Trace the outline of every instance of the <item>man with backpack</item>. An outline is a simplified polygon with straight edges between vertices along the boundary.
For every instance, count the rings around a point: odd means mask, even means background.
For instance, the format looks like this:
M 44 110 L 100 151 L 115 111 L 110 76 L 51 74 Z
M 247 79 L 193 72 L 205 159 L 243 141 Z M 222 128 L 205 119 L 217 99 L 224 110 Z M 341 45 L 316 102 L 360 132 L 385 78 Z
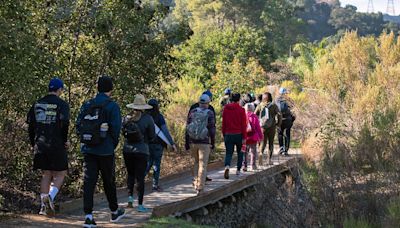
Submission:
M 39 215 L 54 215 L 55 211 L 54 206 L 54 200 L 62 185 L 68 169 L 67 149 L 69 149 L 68 134 L 70 115 L 69 104 L 60 98 L 64 87 L 63 81 L 58 78 L 54 78 L 50 80 L 48 88 L 48 94 L 36 102 L 29 111 L 27 117 L 28 129 L 30 142 L 34 152 L 33 166 L 33 170 L 42 169 L 42 177 L 40 189 L 41 207 Z
M 274 141 L 276 129 L 277 125 L 279 129 L 281 125 L 282 119 L 277 105 L 272 102 L 272 97 L 271 93 L 265 92 L 262 97 L 262 101 L 259 106 L 257 106 L 255 113 L 259 118 L 264 137 L 261 143 L 260 157 L 259 161 L 262 166 L 263 160 L 263 155 L 265 151 L 268 142 L 268 155 L 267 160 L 268 158 L 267 165 L 273 165 L 271 160 L 274 148 Z
M 197 194 L 201 194 L 204 190 L 205 183 L 206 179 L 207 167 L 210 151 L 214 150 L 215 144 L 215 117 L 213 112 L 209 110 L 209 104 L 211 100 L 209 96 L 205 94 L 202 94 L 199 100 L 199 107 L 190 111 L 188 116 L 186 129 L 185 140 L 185 149 L 191 152 L 195 160 L 194 167 L 194 184 Z
M 98 79 L 97 87 L 98 91 L 96 97 L 84 103 L 81 108 L 76 123 L 76 129 L 81 142 L 81 151 L 84 157 L 84 178 L 83 195 L 85 219 L 84 227 L 97 227 L 92 214 L 93 206 L 93 197 L 98 178 L 99 171 L 101 173 L 104 189 L 109 205 L 111 212 L 111 222 L 118 222 L 125 214 L 124 208 L 118 208 L 115 179 L 115 155 L 114 151 L 119 142 L 121 126 L 121 115 L 119 105 L 110 98 L 113 87 L 113 83 L 111 78 L 107 76 L 103 76 Z
M 224 178 L 229 180 L 229 170 L 235 146 L 237 151 L 238 156 L 237 167 L 236 175 L 240 175 L 240 172 L 243 160 L 242 145 L 245 144 L 247 135 L 247 117 L 244 109 L 239 105 L 240 97 L 240 93 L 233 93 L 232 96 L 232 102 L 224 107 L 222 115 L 222 133 L 224 137 L 224 141 L 226 150 L 225 161 L 225 165 Z
M 291 108 L 288 102 L 287 96 L 288 92 L 286 88 L 280 88 L 279 92 L 280 96 L 276 99 L 276 103 L 282 115 L 282 123 L 281 127 L 278 128 L 278 138 L 280 149 L 279 154 L 281 154 L 285 156 L 288 156 L 288 152 L 290 145 L 290 134 L 291 128 L 293 125 L 294 120 L 295 122 L 295 115 L 292 114 Z

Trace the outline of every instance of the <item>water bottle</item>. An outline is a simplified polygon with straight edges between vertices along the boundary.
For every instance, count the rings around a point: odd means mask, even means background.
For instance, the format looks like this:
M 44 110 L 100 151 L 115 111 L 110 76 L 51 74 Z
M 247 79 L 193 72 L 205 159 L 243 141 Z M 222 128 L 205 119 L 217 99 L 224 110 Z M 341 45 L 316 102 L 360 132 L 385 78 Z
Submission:
M 100 137 L 102 138 L 106 138 L 108 129 L 109 127 L 108 128 L 108 123 L 102 123 L 100 127 Z

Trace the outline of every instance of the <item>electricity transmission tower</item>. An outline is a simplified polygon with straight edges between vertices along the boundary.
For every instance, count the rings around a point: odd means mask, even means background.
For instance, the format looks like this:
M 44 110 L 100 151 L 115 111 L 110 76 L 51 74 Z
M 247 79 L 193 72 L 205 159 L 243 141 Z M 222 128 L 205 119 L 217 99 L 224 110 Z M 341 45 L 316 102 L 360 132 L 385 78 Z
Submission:
M 394 0 L 388 0 L 387 4 L 387 8 L 386 12 L 387 11 L 386 13 L 390 15 L 395 15 L 395 13 Z
M 368 5 L 367 12 L 370 13 L 374 13 L 374 9 L 373 0 L 369 0 Z

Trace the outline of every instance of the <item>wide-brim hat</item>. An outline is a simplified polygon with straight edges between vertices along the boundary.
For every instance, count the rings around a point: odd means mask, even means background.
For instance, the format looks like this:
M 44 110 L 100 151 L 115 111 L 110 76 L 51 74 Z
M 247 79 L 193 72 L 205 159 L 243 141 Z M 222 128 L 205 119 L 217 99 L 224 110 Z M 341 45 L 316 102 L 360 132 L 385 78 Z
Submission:
M 136 94 L 134 99 L 133 103 L 131 103 L 125 106 L 128 108 L 139 110 L 145 110 L 154 108 L 152 106 L 147 104 L 145 98 L 142 94 Z

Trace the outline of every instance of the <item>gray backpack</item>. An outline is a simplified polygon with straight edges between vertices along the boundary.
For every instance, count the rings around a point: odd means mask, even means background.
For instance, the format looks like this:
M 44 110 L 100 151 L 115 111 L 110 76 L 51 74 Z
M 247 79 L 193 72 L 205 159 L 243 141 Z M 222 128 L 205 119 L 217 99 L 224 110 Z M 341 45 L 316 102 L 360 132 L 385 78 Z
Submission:
M 208 127 L 207 129 L 208 121 L 208 114 L 209 110 L 207 109 L 204 110 L 200 108 L 197 108 L 196 111 L 191 114 L 191 121 L 192 122 L 187 125 L 187 132 L 190 138 L 196 140 L 204 140 L 208 138 Z

